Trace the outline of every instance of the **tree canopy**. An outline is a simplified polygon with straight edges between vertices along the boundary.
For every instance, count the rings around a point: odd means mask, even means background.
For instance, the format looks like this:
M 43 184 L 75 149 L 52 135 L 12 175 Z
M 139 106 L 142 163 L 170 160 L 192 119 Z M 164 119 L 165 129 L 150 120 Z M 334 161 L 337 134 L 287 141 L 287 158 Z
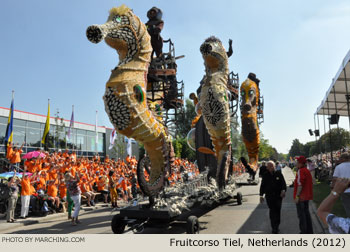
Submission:
M 317 141 L 311 141 L 304 144 L 300 143 L 298 139 L 293 140 L 291 148 L 289 152 L 289 156 L 293 157 L 301 155 L 308 157 L 318 154 L 332 151 L 336 151 L 341 149 L 349 145 L 350 135 L 349 131 L 342 128 L 334 128 L 329 131 L 321 136 Z

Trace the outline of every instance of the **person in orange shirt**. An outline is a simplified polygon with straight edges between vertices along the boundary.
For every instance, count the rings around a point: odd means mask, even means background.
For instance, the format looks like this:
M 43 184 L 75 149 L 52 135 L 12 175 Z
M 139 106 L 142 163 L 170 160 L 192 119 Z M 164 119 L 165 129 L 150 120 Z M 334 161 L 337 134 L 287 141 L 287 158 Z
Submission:
M 40 172 L 40 175 L 38 179 L 37 180 L 36 189 L 37 191 L 42 190 L 45 192 L 46 190 L 46 175 L 45 171 L 41 171 L 43 172 Z
M 6 158 L 7 158 L 9 162 L 13 154 L 13 147 L 12 142 L 9 142 L 7 148 Z
M 16 147 L 13 148 L 13 152 L 10 158 L 10 162 L 12 165 L 11 169 L 12 171 L 15 170 L 18 172 L 19 170 L 19 166 L 21 161 L 21 157 L 20 156 L 23 151 L 22 149 L 24 145 L 24 142 L 19 149 Z
M 60 202 L 60 198 L 56 195 L 58 195 L 58 190 L 56 180 L 50 180 L 49 182 L 48 180 L 47 193 L 48 197 L 49 195 L 49 199 L 56 208 L 56 212 L 59 208 Z
M 28 214 L 30 201 L 30 197 L 32 194 L 31 186 L 31 182 L 29 177 L 27 173 L 26 174 L 26 169 L 25 169 L 22 176 L 21 185 L 21 214 L 20 218 L 25 219 Z
M 83 195 L 87 197 L 87 206 L 90 206 L 95 204 L 94 201 L 95 197 L 95 193 L 92 192 L 90 188 L 89 182 L 86 177 L 82 177 L 82 181 L 80 185 L 81 190 L 82 194 Z
M 77 161 L 77 158 L 76 153 L 77 152 L 73 151 L 72 152 L 70 155 L 71 160 L 75 162 Z
M 67 158 L 68 157 L 69 159 L 69 154 L 67 148 L 64 153 L 61 155 L 65 158 Z
M 66 201 L 67 192 L 67 188 L 63 177 L 63 180 L 61 177 L 60 182 L 58 188 L 59 192 L 59 196 L 62 201 Z
M 123 197 L 125 202 L 127 202 L 129 197 L 130 197 L 130 192 L 128 188 L 129 184 L 129 183 L 125 176 L 124 175 L 123 173 L 121 177 L 122 179 L 122 181 L 120 182 L 122 190 L 123 190 L 124 197 Z
M 126 160 L 127 164 L 130 164 L 130 159 L 131 161 L 129 154 L 126 156 Z
M 98 188 L 97 187 L 98 192 L 102 194 L 104 198 L 104 203 L 108 203 L 108 189 L 107 191 L 108 185 L 108 181 L 109 183 L 107 176 L 103 175 L 104 176 L 100 176 L 97 184 Z
M 34 163 L 33 172 L 37 172 L 41 171 L 42 167 L 43 160 L 40 158 L 40 155 L 39 157 L 35 159 Z
M 31 173 L 34 173 L 35 172 L 34 168 L 34 164 L 33 160 L 31 160 L 27 159 L 24 163 L 24 167 L 25 166 L 27 167 L 27 171 Z
M 58 177 L 58 172 L 59 166 L 55 165 L 57 164 L 52 163 L 50 165 L 51 167 L 48 171 L 48 180 L 54 180 L 56 181 Z
M 109 163 L 110 162 L 109 155 L 106 155 L 104 162 L 107 163 Z

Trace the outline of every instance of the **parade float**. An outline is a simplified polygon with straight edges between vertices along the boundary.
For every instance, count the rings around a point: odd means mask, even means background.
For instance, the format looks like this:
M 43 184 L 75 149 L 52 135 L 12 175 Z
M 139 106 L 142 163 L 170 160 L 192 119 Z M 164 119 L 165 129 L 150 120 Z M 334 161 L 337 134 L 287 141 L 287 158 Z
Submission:
M 148 197 L 149 201 L 145 203 L 139 203 L 120 210 L 113 218 L 111 226 L 114 233 L 123 233 L 126 228 L 140 234 L 146 226 L 159 227 L 166 227 L 175 221 L 186 221 L 187 233 L 198 233 L 200 228 L 197 216 L 212 207 L 223 199 L 230 197 L 235 189 L 235 183 L 227 183 L 227 172 L 231 157 L 230 150 L 230 110 L 227 86 L 228 71 L 227 66 L 227 55 L 223 62 L 217 62 L 208 55 L 208 64 L 219 64 L 222 75 L 218 76 L 218 83 L 211 88 L 205 84 L 203 89 L 208 89 L 208 96 L 200 100 L 204 112 L 206 125 L 214 141 L 215 150 L 212 154 L 218 159 L 217 176 L 208 179 L 208 168 L 191 180 L 183 180 L 170 187 L 165 187 L 165 175 L 171 172 L 173 157 L 173 151 L 169 129 L 173 126 L 177 116 L 183 112 L 183 82 L 178 82 L 176 78 L 177 65 L 176 60 L 184 56 L 176 57 L 173 43 L 170 39 L 162 42 L 170 48 L 164 52 L 152 47 L 151 37 L 146 26 L 133 12 L 130 8 L 124 5 L 110 10 L 107 22 L 101 25 L 92 25 L 88 27 L 86 33 L 88 40 L 94 43 L 98 43 L 104 40 L 109 46 L 116 50 L 119 56 L 119 63 L 113 70 L 107 83 L 104 98 L 105 108 L 110 120 L 119 133 L 135 140 L 144 145 L 147 155 L 138 161 L 137 175 L 140 188 L 144 195 Z M 158 20 L 151 20 L 152 15 L 147 15 L 156 27 L 161 24 L 158 9 L 154 7 L 150 10 Z M 219 118 L 210 117 L 210 111 L 206 109 L 213 105 L 218 107 Z M 217 74 L 207 75 L 208 85 L 212 85 L 210 79 Z M 207 48 L 201 46 L 202 53 L 208 52 Z M 240 194 L 238 198 L 240 204 L 242 199 Z M 155 52 L 157 57 L 150 56 Z

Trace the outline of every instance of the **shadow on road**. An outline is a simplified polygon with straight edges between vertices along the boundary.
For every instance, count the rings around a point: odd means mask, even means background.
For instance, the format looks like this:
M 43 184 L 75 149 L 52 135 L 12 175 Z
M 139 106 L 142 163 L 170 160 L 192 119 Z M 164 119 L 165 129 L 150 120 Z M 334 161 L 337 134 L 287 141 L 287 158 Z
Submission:
M 62 223 L 54 224 L 49 227 L 46 226 L 41 228 L 37 226 L 40 225 L 38 224 L 33 225 L 32 224 L 33 228 L 20 231 L 12 232 L 12 234 L 64 234 L 73 233 L 85 230 L 92 229 L 109 226 L 114 215 L 115 214 L 109 214 L 109 210 L 107 213 L 105 209 L 99 209 L 87 212 L 79 216 L 82 223 L 76 226 L 72 226 L 70 221 L 67 218 L 67 221 Z M 97 217 L 90 216 L 99 212 L 106 212 L 106 215 Z M 54 223 L 58 220 L 49 220 L 47 221 L 39 223 L 44 224 Z M 85 232 L 88 233 L 90 232 Z

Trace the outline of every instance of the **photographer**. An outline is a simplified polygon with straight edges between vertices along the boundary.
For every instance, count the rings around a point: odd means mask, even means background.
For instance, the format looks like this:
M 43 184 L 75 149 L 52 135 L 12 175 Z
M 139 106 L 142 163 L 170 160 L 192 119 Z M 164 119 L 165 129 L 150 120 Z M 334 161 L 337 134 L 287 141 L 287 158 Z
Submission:
M 346 178 L 338 178 L 335 183 L 333 190 L 322 202 L 318 209 L 317 214 L 319 218 L 324 222 L 322 223 L 328 224 L 329 232 L 335 234 L 350 234 L 350 218 L 345 218 L 339 217 L 331 213 L 334 205 L 339 197 L 339 195 L 345 191 L 349 187 L 350 183 L 350 179 Z
M 338 161 L 334 171 L 332 180 L 331 187 L 333 187 L 338 177 L 339 178 L 350 178 L 350 154 L 348 153 L 342 153 Z M 342 203 L 347 215 L 347 217 L 350 217 L 350 187 L 343 192 L 340 196 Z

